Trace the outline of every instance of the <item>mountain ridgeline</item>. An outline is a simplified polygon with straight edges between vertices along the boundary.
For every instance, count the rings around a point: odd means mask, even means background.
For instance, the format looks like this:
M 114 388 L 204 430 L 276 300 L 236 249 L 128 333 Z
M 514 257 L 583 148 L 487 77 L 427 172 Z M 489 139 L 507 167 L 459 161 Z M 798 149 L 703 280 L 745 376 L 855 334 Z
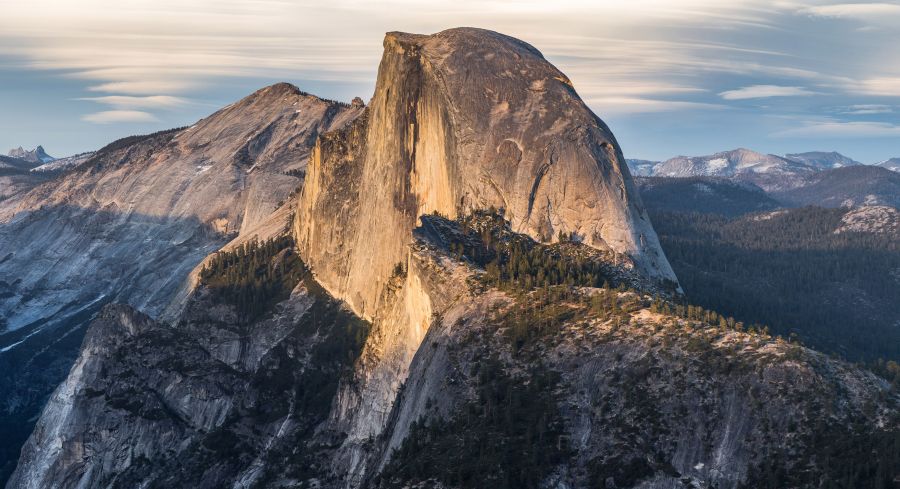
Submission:
M 900 470 L 900 394 L 885 378 L 823 354 L 743 320 L 686 302 L 615 139 L 607 126 L 584 105 L 567 78 L 532 46 L 495 32 L 461 27 L 431 35 L 387 33 L 374 95 L 368 105 L 324 102 L 285 84 L 268 87 L 185 130 L 120 143 L 79 167 L 82 191 L 115 194 L 107 220 L 94 225 L 100 234 L 135 213 L 121 207 L 156 192 L 150 182 L 173 180 L 197 196 L 183 203 L 171 192 L 166 215 L 191 216 L 193 225 L 167 240 L 195 249 L 164 275 L 180 281 L 151 303 L 129 294 L 130 282 L 110 281 L 106 304 L 91 324 L 68 376 L 54 391 L 23 448 L 8 488 L 164 487 L 473 488 L 676 488 L 890 487 Z M 40 202 L 73 200 L 50 186 L 33 190 L 15 204 L 38 228 Z M 136 277 L 160 272 L 125 267 Z M 32 296 L 48 293 L 32 285 Z
M 126 303 L 153 317 L 175 319 L 185 302 L 197 273 L 191 273 L 205 257 L 230 241 L 254 236 L 271 221 L 272 213 L 303 181 L 291 173 L 303 169 L 318 134 L 340 126 L 357 115 L 362 108 L 321 100 L 285 83 L 263 89 L 189 127 L 125 138 L 108 145 L 59 175 L 52 172 L 26 172 L 32 184 L 0 202 L 0 361 L 0 439 L 0 478 L 5 479 L 13 470 L 20 449 L 53 389 L 65 378 L 77 356 L 79 343 L 92 316 L 106 303 Z M 271 225 L 283 231 L 288 220 L 286 214 Z
M 761 188 L 777 200 L 789 205 L 815 205 L 831 207 L 873 204 L 897 205 L 898 185 L 900 178 L 894 158 L 875 165 L 864 165 L 837 152 L 812 152 L 788 154 L 784 156 L 765 154 L 742 148 L 736 150 L 720 152 L 712 155 L 691 157 L 680 156 L 661 162 L 633 159 L 627 160 L 633 175 L 641 177 L 678 178 L 706 178 L 725 179 Z

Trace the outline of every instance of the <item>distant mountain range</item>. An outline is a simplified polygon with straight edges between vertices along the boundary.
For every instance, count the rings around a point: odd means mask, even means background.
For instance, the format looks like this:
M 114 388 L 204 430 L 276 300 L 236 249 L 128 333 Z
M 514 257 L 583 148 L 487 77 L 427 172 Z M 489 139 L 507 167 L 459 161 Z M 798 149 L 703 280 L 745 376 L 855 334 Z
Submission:
M 20 147 L 9 150 L 7 156 L 0 155 L 0 170 L 7 170 L 7 173 L 12 170 L 21 172 L 25 171 L 38 172 L 56 172 L 71 168 L 88 160 L 95 152 L 85 152 L 61 158 L 56 158 L 48 155 L 43 147 L 39 145 L 34 150 L 26 150 Z
M 634 176 L 685 177 L 706 176 L 734 178 L 753 182 L 767 190 L 779 190 L 806 183 L 805 178 L 819 171 L 854 166 L 867 166 L 862 163 L 837 152 L 827 152 L 817 151 L 801 153 L 791 153 L 781 156 L 761 153 L 743 148 L 702 156 L 677 156 L 665 161 L 657 161 L 637 159 L 627 159 L 628 166 Z M 895 171 L 900 171 L 900 158 L 893 158 L 871 166 L 879 166 Z
M 789 205 L 800 205 L 813 204 L 829 207 L 874 204 L 897 205 L 896 181 L 900 176 L 884 170 L 900 171 L 900 158 L 896 158 L 874 165 L 866 165 L 836 152 L 812 152 L 788 154 L 784 156 L 759 153 L 748 149 L 740 148 L 704 156 L 678 156 L 662 162 L 643 160 L 627 160 L 632 173 L 639 177 L 672 177 L 676 178 L 711 177 L 752 184 L 771 194 L 775 199 Z M 819 191 L 824 186 L 829 186 L 828 191 Z M 806 190 L 799 193 L 794 191 L 801 188 Z
M 0 201 L 22 194 L 70 169 L 75 167 L 87 161 L 95 153 L 91 152 L 83 153 L 63 158 L 54 158 L 48 155 L 41 145 L 32 150 L 25 150 L 21 147 L 10 150 L 7 156 L 0 155 Z

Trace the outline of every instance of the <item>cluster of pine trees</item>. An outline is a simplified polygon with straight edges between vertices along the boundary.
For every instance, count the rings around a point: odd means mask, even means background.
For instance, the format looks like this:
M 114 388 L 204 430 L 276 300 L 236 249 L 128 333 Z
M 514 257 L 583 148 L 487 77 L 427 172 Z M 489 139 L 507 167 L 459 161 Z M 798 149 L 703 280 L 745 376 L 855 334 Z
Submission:
M 248 322 L 259 317 L 276 303 L 286 299 L 305 273 L 305 267 L 293 248 L 293 239 L 288 236 L 281 236 L 261 242 L 254 240 L 240 245 L 229 251 L 217 252 L 200 273 L 201 282 L 217 295 L 220 300 L 234 305 L 241 319 Z
M 561 243 L 552 246 L 537 243 L 529 237 L 511 232 L 508 224 L 497 210 L 492 209 L 484 212 L 477 212 L 458 221 L 463 237 L 450 244 L 451 254 L 458 259 L 467 259 L 485 268 L 485 279 L 487 284 L 507 290 L 527 291 L 537 287 L 560 285 L 598 287 L 611 279 L 602 262 L 574 251 L 582 246 L 572 239 L 572 235 L 561 235 Z
M 751 470 L 740 489 L 779 489 L 793 487 L 812 487 L 824 489 L 890 489 L 897 487 L 895 477 L 900 471 L 900 431 L 880 431 L 875 433 L 859 431 L 857 425 L 837 426 L 829 424 L 825 417 L 820 417 L 811 431 L 812 437 L 808 442 L 814 452 L 813 456 L 822 472 L 804 471 L 802 466 L 789 468 L 784 465 L 785 454 L 776 452 L 764 458 L 761 465 Z M 896 416 L 887 422 L 894 423 L 898 421 Z
M 447 418 L 434 418 L 414 423 L 409 434 L 377 481 L 381 488 L 439 482 L 451 487 L 537 487 L 559 462 L 572 455 L 558 416 L 556 401 L 552 396 L 555 373 L 540 367 L 542 340 L 558 332 L 563 325 L 590 319 L 612 320 L 613 328 L 630 319 L 633 311 L 646 308 L 669 317 L 661 327 L 700 329 L 705 332 L 689 343 L 700 352 L 712 348 L 708 341 L 727 331 L 745 332 L 765 341 L 773 340 L 768 325 L 746 323 L 703 306 L 677 302 L 628 290 L 623 283 L 615 288 L 604 282 L 600 290 L 584 291 L 574 286 L 597 286 L 603 269 L 590 268 L 587 261 L 579 262 L 577 247 L 568 244 L 545 246 L 510 232 L 501 219 L 495 219 L 489 227 L 463 222 L 462 231 L 449 247 L 455 257 L 483 265 L 489 285 L 528 295 L 497 313 L 493 320 L 498 329 L 485 331 L 484 335 L 499 331 L 513 346 L 514 356 L 529 355 L 527 364 L 534 366 L 527 374 L 514 377 L 495 359 L 482 360 L 477 373 L 477 395 Z M 764 461 L 749 473 L 746 487 L 889 487 L 900 461 L 900 432 L 887 432 L 873 437 L 871 433 L 855 432 L 855 428 L 822 426 L 812 430 L 817 438 L 809 440 L 817 464 L 825 473 L 784 466 L 782 453 L 763 454 Z M 620 460 L 614 457 L 614 463 L 592 463 L 589 468 L 592 486 L 605 487 L 611 477 L 624 488 L 654 474 L 654 468 L 642 459 Z M 895 362 L 879 362 L 881 369 L 894 376 L 900 372 Z M 400 265 L 394 273 L 401 274 L 405 272 Z M 798 346 L 789 352 L 801 354 Z M 787 334 L 792 344 L 797 337 Z M 600 277 L 590 277 L 596 269 Z
M 133 145 L 142 141 L 161 136 L 173 136 L 187 128 L 187 126 L 180 127 L 158 131 L 150 134 L 129 136 L 116 140 L 97 151 L 95 155 L 92 159 L 96 159 L 98 157 Z
M 448 487 L 514 489 L 537 489 L 550 471 L 571 455 L 554 390 L 558 375 L 537 365 L 527 375 L 527 379 L 515 378 L 505 371 L 501 361 L 489 357 L 478 364 L 476 399 L 463 405 L 451 419 L 435 419 L 425 423 L 417 420 L 411 427 L 410 432 L 380 476 L 379 487 L 401 487 L 403 483 L 438 479 Z

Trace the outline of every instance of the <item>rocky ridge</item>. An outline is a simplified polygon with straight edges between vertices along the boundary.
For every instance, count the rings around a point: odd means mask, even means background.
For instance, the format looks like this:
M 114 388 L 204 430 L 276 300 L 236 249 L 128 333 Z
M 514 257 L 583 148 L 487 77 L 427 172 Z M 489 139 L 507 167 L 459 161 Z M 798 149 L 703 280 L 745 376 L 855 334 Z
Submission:
M 885 161 L 879 163 L 877 165 L 895 172 L 900 172 L 900 158 L 892 158 Z
M 900 175 L 878 166 L 861 165 L 833 169 L 814 174 L 804 186 L 786 191 L 772 192 L 773 197 L 789 205 L 795 206 L 812 205 L 824 207 L 852 207 L 878 205 L 885 205 L 900 209 Z
M 660 209 L 679 212 L 713 213 L 728 216 L 735 216 L 780 208 L 782 204 L 770 197 L 760 188 L 750 183 L 718 177 L 686 177 L 682 178 L 666 177 L 637 177 L 636 181 L 644 201 L 650 212 Z
M 837 152 L 831 152 L 816 151 L 812 152 L 786 154 L 785 158 L 823 169 L 837 168 L 860 165 L 863 164 Z

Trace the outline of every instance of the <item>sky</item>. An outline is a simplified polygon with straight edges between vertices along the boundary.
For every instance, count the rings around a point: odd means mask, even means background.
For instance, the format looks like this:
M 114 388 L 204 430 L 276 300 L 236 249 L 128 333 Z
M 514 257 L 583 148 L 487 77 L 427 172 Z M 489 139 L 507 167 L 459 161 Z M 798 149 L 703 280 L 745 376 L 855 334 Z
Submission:
M 331 0 L 324 2 L 297 0 L 0 0 L 0 149 L 41 146 L 58 157 L 96 149 L 120 137 L 187 125 L 264 86 L 284 80 L 321 97 L 348 101 L 357 95 L 368 101 L 373 91 L 385 31 L 431 33 L 460 25 L 486 28 L 526 40 L 569 76 L 582 98 L 613 130 L 627 157 L 659 160 L 678 155 L 700 155 L 741 147 L 777 154 L 832 149 L 869 164 L 900 155 L 900 1 L 851 3 L 825 0 L 593 0 L 457 0 L 437 2 L 404 0 Z

